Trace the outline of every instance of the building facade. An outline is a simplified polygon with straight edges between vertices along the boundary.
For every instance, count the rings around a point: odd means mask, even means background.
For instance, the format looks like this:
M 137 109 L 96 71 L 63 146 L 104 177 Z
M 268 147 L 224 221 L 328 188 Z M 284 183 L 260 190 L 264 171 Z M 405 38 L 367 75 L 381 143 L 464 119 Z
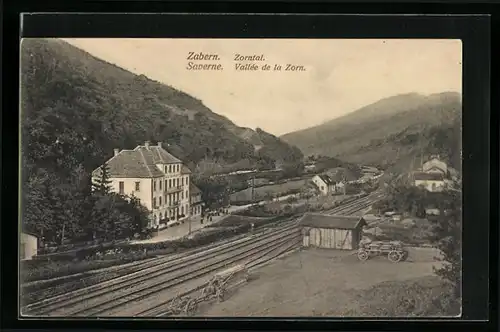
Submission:
M 199 216 L 202 214 L 203 208 L 202 193 L 200 189 L 193 184 L 191 182 L 190 187 L 190 214 L 193 216 Z
M 327 195 L 335 192 L 336 190 L 336 182 L 331 179 L 328 175 L 324 174 L 320 175 L 315 175 L 312 179 L 313 182 L 316 186 L 322 195 Z
M 365 220 L 360 217 L 343 216 L 314 213 L 306 213 L 302 218 L 298 224 L 302 227 L 303 241 L 303 247 L 309 247 L 324 248 L 344 250 L 352 250 L 357 249 L 362 238 L 362 229 L 366 224 Z
M 114 156 L 106 162 L 108 170 L 111 190 L 122 195 L 133 196 L 139 199 L 140 203 L 150 211 L 150 227 L 160 229 L 179 222 L 190 216 L 190 171 L 181 161 L 164 149 L 161 142 L 154 146 L 146 142 L 132 150 L 114 150 Z M 93 181 L 101 177 L 102 166 L 92 172 Z
M 20 238 L 20 259 L 23 260 L 27 260 L 31 259 L 38 254 L 38 238 L 34 235 L 27 233 L 22 232 Z
M 422 187 L 431 192 L 438 192 L 443 191 L 446 185 L 445 180 L 443 174 L 437 172 L 433 173 L 433 172 L 429 173 L 421 172 L 413 172 L 413 179 L 414 185 L 418 187 Z

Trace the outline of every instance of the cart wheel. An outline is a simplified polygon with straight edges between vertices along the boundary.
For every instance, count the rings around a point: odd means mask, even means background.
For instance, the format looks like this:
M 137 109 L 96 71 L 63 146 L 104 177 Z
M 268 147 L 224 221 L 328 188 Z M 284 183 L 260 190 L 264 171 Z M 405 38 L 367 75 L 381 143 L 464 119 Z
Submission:
M 197 306 L 196 302 L 192 299 L 193 300 L 189 300 L 186 306 L 186 307 L 185 311 L 187 316 L 192 316 L 196 312 Z
M 392 262 L 396 263 L 400 261 L 401 261 L 403 255 L 399 253 L 396 251 L 390 251 L 388 255 L 388 259 Z
M 357 255 L 359 260 L 362 261 L 366 261 L 369 257 L 368 253 L 364 250 L 361 250 L 360 252 L 359 250 Z
M 224 290 L 221 289 L 217 294 L 217 298 L 218 302 L 223 302 L 224 300 L 224 294 L 225 296 L 224 292 L 225 294 Z

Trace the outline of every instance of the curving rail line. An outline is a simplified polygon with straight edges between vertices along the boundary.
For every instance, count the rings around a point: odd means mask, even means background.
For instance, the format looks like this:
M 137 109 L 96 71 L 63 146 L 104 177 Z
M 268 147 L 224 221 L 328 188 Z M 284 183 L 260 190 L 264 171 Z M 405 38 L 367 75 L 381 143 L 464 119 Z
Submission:
M 294 232 L 297 228 L 294 223 L 264 233 L 258 236 L 243 238 L 206 251 L 184 257 L 169 259 L 163 262 L 125 276 L 68 293 L 25 307 L 22 313 L 28 315 L 74 315 L 87 313 L 89 308 L 103 307 L 111 302 L 116 302 L 122 293 L 130 294 L 131 289 L 143 291 L 149 288 L 151 283 L 158 284 L 164 283 L 165 275 L 174 274 L 179 278 L 178 273 L 186 269 L 201 268 L 205 267 L 207 263 L 214 259 L 225 255 L 229 257 L 237 255 L 241 250 L 245 251 L 250 246 L 260 246 L 268 242 L 276 241 L 281 236 L 286 236 L 290 231 Z
M 251 237 L 234 238 L 176 255 L 160 258 L 139 263 L 133 266 L 132 273 L 87 287 L 31 304 L 23 308 L 23 315 L 36 316 L 124 316 L 152 316 L 165 315 L 169 302 L 174 298 L 174 294 L 189 294 L 203 286 L 214 273 L 231 265 L 244 262 L 251 269 L 266 263 L 298 246 L 301 241 L 301 235 L 295 219 L 273 228 L 269 228 Z M 365 209 L 383 196 L 380 192 L 375 192 L 367 196 L 359 198 L 326 212 L 330 214 L 350 214 Z

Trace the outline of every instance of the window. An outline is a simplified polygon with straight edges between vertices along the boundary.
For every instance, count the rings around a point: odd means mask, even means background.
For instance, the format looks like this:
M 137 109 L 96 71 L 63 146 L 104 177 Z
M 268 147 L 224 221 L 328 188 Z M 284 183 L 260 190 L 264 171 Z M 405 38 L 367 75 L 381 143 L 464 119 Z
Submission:
M 184 193 L 182 191 L 181 193 L 181 199 L 185 198 L 184 197 Z
M 169 188 L 172 188 L 172 179 L 169 179 Z
M 157 207 L 156 202 L 156 198 L 153 198 L 153 208 L 156 208 Z
M 125 182 L 121 181 L 119 183 L 119 194 L 124 194 L 124 183 Z
M 135 182 L 135 191 L 140 191 L 140 182 Z
M 161 192 L 162 188 L 162 182 L 164 181 L 159 180 L 159 189 Z
M 167 180 L 165 180 L 164 187 L 165 191 L 167 188 L 167 183 L 168 185 Z
M 184 206 L 181 206 L 181 214 L 184 214 Z
M 177 187 L 179 187 L 179 177 L 178 179 L 177 177 L 176 182 Z
M 167 173 L 168 171 L 168 169 L 166 165 L 164 167 L 164 172 Z
M 190 178 L 186 177 L 186 184 L 189 184 L 189 179 Z
M 183 187 L 184 183 L 184 178 L 182 178 L 181 186 L 182 185 Z
M 162 198 L 160 195 L 159 200 L 159 206 L 163 205 L 162 204 Z
M 177 165 L 177 171 L 178 173 L 180 169 L 180 165 Z
M 156 180 L 153 180 L 153 191 L 156 191 Z
M 164 213 L 160 213 L 160 220 L 163 220 L 164 219 L 163 214 Z
M 169 173 L 173 172 L 172 171 L 172 165 L 169 165 L 168 169 L 169 167 Z

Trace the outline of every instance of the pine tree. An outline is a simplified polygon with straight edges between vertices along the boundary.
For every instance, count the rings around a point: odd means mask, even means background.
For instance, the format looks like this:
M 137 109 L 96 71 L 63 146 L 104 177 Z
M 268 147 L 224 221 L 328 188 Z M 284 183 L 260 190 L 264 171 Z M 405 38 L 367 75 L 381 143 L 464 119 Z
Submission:
M 109 178 L 109 165 L 105 162 L 101 167 L 99 177 L 95 178 L 93 182 L 93 187 L 94 191 L 99 193 L 105 195 L 109 194 L 111 191 L 111 181 Z

